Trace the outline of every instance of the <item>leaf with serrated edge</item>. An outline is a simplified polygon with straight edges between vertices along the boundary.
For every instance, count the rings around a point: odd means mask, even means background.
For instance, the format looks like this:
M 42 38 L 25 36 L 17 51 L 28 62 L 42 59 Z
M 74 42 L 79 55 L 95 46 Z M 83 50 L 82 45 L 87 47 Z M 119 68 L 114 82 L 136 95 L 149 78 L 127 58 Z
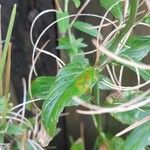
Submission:
M 32 94 L 33 97 L 38 98 L 43 98 L 45 99 L 49 90 L 53 85 L 55 81 L 55 77 L 46 76 L 42 76 L 37 78 L 32 82 L 31 88 Z
M 129 125 L 149 115 L 150 115 L 150 110 L 146 108 L 141 108 L 143 109 L 136 109 L 126 112 L 115 113 L 111 113 L 111 117 L 112 116 L 116 119 L 124 124 L 129 124 Z M 139 92 L 135 91 L 125 91 L 121 93 L 120 92 L 120 96 L 116 96 L 116 97 L 120 97 L 118 98 L 113 97 L 115 98 L 112 100 L 108 100 L 107 98 L 107 101 L 114 101 L 114 102 L 113 106 L 116 103 L 122 103 L 132 100 L 132 99 L 137 97 L 143 93 L 140 90 Z
M 52 136 L 55 134 L 55 131 L 58 119 L 60 114 L 63 110 L 65 106 L 66 106 L 73 96 L 79 96 L 87 92 L 93 85 L 96 81 L 97 80 L 95 68 L 89 66 L 88 64 L 83 62 L 83 59 L 82 62 L 78 61 L 79 62 L 73 62 L 67 65 L 58 73 L 56 81 L 53 87 L 49 92 L 49 94 L 43 106 L 42 115 L 42 117 L 43 123 L 49 134 Z
M 88 23 L 80 21 L 76 21 L 73 25 L 73 27 L 74 27 L 80 31 L 88 34 L 94 37 L 97 37 L 98 36 L 98 32 L 97 29 L 92 29 L 94 26 Z
M 121 55 L 127 57 L 128 57 L 136 61 L 140 61 L 150 53 L 150 37 L 146 36 L 138 36 L 134 37 L 136 36 L 131 36 L 128 40 L 126 44 L 128 47 L 129 48 L 125 47 L 121 50 Z

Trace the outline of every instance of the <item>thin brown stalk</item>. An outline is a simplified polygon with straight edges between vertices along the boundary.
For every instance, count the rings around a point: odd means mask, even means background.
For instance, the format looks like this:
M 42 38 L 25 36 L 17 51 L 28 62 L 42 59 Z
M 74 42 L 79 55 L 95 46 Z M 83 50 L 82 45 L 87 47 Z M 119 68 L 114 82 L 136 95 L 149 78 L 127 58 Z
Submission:
M 1 4 L 0 7 L 0 63 L 2 59 L 2 38 L 1 25 Z M 0 95 L 1 97 L 3 92 L 2 88 L 3 84 L 1 79 L 0 82 Z
M 22 146 L 22 150 L 27 150 L 27 143 L 26 145 L 27 141 L 27 137 L 26 133 L 24 133 L 21 138 Z
M 32 99 L 33 97 L 32 98 L 31 86 L 31 82 L 32 76 L 34 65 L 35 65 L 37 60 L 39 57 L 41 53 L 42 52 L 38 52 L 38 54 L 36 56 L 34 61 L 30 70 L 28 82 L 29 94 Z M 50 41 L 51 40 L 47 40 L 42 47 L 42 49 L 44 49 Z M 34 107 L 39 111 L 41 111 L 35 103 L 33 102 Z
M 10 78 L 11 64 L 11 43 L 10 43 L 8 48 L 8 52 L 6 66 L 5 79 L 5 84 L 4 88 L 5 86 L 5 92 L 4 90 L 5 94 L 4 92 L 5 97 L 8 97 L 10 86 Z
M 100 52 L 97 48 L 96 54 L 96 58 L 94 66 L 97 67 L 99 66 L 99 60 L 100 56 Z
M 102 45 L 98 44 L 96 40 L 93 40 L 92 42 L 99 51 L 100 51 L 109 57 L 109 59 L 112 59 L 120 63 L 128 65 L 132 67 L 137 67 L 139 69 L 146 70 L 150 70 L 150 65 L 147 65 L 142 63 L 138 63 L 134 62 L 134 63 L 117 55 L 104 47 Z
M 61 7 L 60 6 L 59 0 L 55 0 L 56 9 L 60 11 L 62 11 Z
M 89 3 L 91 0 L 87 0 L 80 9 L 71 23 L 70 26 L 72 26 L 77 19 L 78 17 L 86 7 Z

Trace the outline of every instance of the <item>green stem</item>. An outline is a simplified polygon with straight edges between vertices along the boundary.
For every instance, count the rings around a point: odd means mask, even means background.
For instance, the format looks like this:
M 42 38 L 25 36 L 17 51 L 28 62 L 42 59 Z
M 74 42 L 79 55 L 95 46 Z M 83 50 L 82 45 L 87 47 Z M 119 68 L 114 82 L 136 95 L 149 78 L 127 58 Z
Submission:
M 129 19 L 128 20 L 126 26 L 123 28 L 115 39 L 113 39 L 113 41 L 109 48 L 111 51 L 115 51 L 117 49 L 118 45 L 125 35 L 127 34 L 134 24 L 136 19 L 136 16 L 138 8 L 139 0 L 130 0 L 130 6 L 131 6 Z M 99 67 L 102 68 L 104 67 L 106 63 L 110 62 L 110 60 L 106 58 L 107 59 L 104 59 L 105 61 L 100 64 L 103 64 Z M 100 58 L 102 59 L 104 58 L 102 58 Z
M 130 15 L 126 25 L 120 32 L 116 38 L 115 38 L 113 43 L 111 44 L 109 48 L 111 51 L 115 51 L 117 49 L 118 45 L 120 42 L 129 31 L 132 27 L 133 26 L 136 19 L 137 10 L 138 8 L 139 0 L 130 0 L 130 7 L 131 5 Z M 106 145 L 108 150 L 112 150 L 111 149 L 107 141 L 107 137 L 106 139 L 104 132 L 103 134 L 102 129 L 100 117 L 98 120 L 97 116 L 94 116 L 97 126 L 96 125 L 97 131 L 99 136 L 98 136 L 95 144 L 98 144 L 98 141 L 100 139 L 102 139 L 105 144 Z M 99 105 L 100 105 L 99 97 L 99 93 L 100 95 L 98 88 L 97 90 L 97 85 L 95 85 L 94 93 L 96 101 L 96 104 Z M 108 59 L 106 59 L 106 61 L 101 65 L 104 66 L 104 64 L 108 63 Z M 94 147 L 94 150 L 97 149 L 97 147 L 98 145 Z
M 1 4 L 0 7 L 0 63 L 2 59 L 2 37 L 1 24 Z M 3 94 L 2 88 L 3 84 L 2 85 L 2 80 L 0 80 L 0 96 L 4 95 Z
M 8 28 L 5 42 L 2 55 L 2 58 L 0 62 L 0 81 L 2 81 L 2 78 L 4 69 L 7 56 L 7 53 L 11 37 L 14 23 L 16 14 L 16 7 L 17 9 L 16 3 L 13 8 L 9 24 Z
M 58 11 L 62 12 L 61 6 L 60 5 L 59 0 L 55 0 L 55 4 Z
M 100 93 L 98 85 L 98 83 L 96 83 L 94 87 L 94 93 L 95 101 L 96 105 L 100 106 Z M 96 127 L 98 135 L 102 130 L 101 119 L 101 117 L 97 115 L 94 115 L 94 118 L 96 122 Z
M 6 96 L 4 96 L 4 109 L 3 113 L 2 124 L 4 125 L 6 122 L 6 118 L 8 110 L 8 104 L 10 96 L 10 94 L 8 94 L 6 98 Z
M 65 0 L 65 4 L 64 9 L 66 13 L 68 10 L 68 8 L 69 0 Z
M 128 32 L 134 24 L 135 20 L 136 20 L 136 16 L 139 2 L 139 0 L 130 0 L 130 7 L 131 5 L 130 15 L 127 23 L 124 29 L 121 30 L 120 33 L 116 38 L 110 47 L 110 50 L 113 50 L 111 51 L 115 50 L 122 39 Z
M 94 146 L 93 150 L 96 150 L 99 146 L 99 142 L 100 140 L 104 142 L 108 149 L 109 150 L 110 150 L 110 147 L 108 143 L 104 133 L 103 134 L 102 125 L 102 121 L 100 116 L 96 115 L 95 116 L 94 114 L 93 119 L 95 123 L 97 134 L 98 135 Z M 101 102 L 100 104 L 100 91 L 98 86 L 98 82 L 97 82 L 94 87 L 94 93 L 95 101 L 96 105 L 100 106 Z

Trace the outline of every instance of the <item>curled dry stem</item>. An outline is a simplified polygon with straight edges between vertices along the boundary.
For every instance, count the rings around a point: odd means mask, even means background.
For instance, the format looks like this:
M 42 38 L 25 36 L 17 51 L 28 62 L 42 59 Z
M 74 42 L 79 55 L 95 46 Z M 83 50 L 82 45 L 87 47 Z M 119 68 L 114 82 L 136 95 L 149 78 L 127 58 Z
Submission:
M 116 134 L 116 138 L 117 137 L 121 136 L 134 129 L 147 122 L 150 121 L 150 116 L 146 116 L 146 117 L 134 123 L 125 129 L 120 132 Z

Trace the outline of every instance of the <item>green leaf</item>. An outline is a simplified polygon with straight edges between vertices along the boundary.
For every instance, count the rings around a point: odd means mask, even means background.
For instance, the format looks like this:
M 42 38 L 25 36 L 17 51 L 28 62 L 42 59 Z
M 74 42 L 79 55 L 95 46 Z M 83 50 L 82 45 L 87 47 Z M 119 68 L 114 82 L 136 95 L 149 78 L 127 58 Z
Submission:
M 58 45 L 57 49 L 70 49 L 71 48 L 70 41 L 69 37 L 61 37 L 59 40 L 59 47 Z
M 11 136 L 14 135 L 16 136 L 21 135 L 25 133 L 26 133 L 27 130 L 23 127 L 21 125 L 15 124 L 17 125 L 13 124 L 10 124 L 8 127 L 8 128 L 6 132 L 7 134 Z
M 85 93 L 87 94 L 84 94 L 78 97 L 80 98 L 86 102 L 90 102 L 92 99 L 92 98 L 91 94 Z M 69 107 L 70 106 L 79 106 L 79 103 L 78 103 L 72 99 L 71 99 L 67 105 L 65 105 Z
M 27 149 L 30 150 L 35 150 L 35 147 L 34 149 L 32 145 L 31 144 L 31 142 L 30 144 L 28 140 L 27 143 Z M 37 147 L 36 146 L 36 148 L 37 148 Z
M 103 82 L 102 82 L 104 79 L 109 82 L 112 83 L 111 79 L 104 75 L 101 75 L 100 73 L 98 83 L 99 89 L 104 90 L 111 90 L 113 89 L 103 84 Z
M 113 5 L 114 5 L 117 1 L 118 3 L 118 4 L 113 7 L 110 12 L 112 13 L 114 17 L 121 21 L 123 20 L 123 5 L 122 7 L 123 2 L 118 2 L 119 1 L 120 0 L 100 0 L 101 6 L 105 8 L 107 10 Z
M 4 133 L 0 133 L 0 143 L 3 143 L 4 141 Z
M 0 116 L 4 111 L 5 104 L 4 99 L 5 101 L 4 97 L 0 97 Z
M 71 150 L 84 150 L 84 144 L 82 139 L 80 138 L 75 142 L 73 143 L 70 149 Z
M 141 77 L 146 81 L 148 81 L 150 78 L 150 71 L 148 70 L 139 70 L 140 74 Z
M 74 27 L 79 30 L 90 35 L 94 37 L 97 37 L 98 33 L 99 32 L 95 29 L 93 29 L 94 26 L 88 23 L 86 23 L 81 21 L 77 21 L 73 24 L 73 28 Z
M 112 149 L 110 150 L 122 150 L 122 148 L 124 144 L 124 140 L 121 138 L 117 137 L 113 137 L 111 141 L 110 142 L 111 147 Z
M 71 63 L 67 65 L 62 69 L 60 71 L 57 76 L 54 86 L 50 89 L 49 94 L 43 106 L 42 115 L 43 124 L 52 138 L 55 133 L 57 123 L 59 116 L 63 110 L 64 108 L 69 102 L 73 96 L 79 96 L 85 94 L 93 85 L 96 81 L 96 72 L 94 68 L 89 66 L 86 59 L 84 63 L 83 60 L 79 61 L 74 61 Z
M 116 119 L 124 124 L 129 124 L 129 125 L 149 115 L 150 115 L 150 109 L 144 108 L 143 107 L 141 111 L 141 109 L 137 109 L 130 111 L 126 112 L 112 113 L 111 112 L 111 116 L 112 116 Z M 111 102 L 113 101 L 114 104 L 112 105 L 115 105 L 115 103 L 121 103 L 126 102 L 131 100 L 139 95 L 143 94 L 141 93 L 143 92 L 126 91 L 125 91 L 121 93 L 122 94 L 118 96 L 117 94 L 114 94 L 115 96 L 111 96 L 115 99 L 111 100 L 110 101 L 110 96 L 109 99 L 107 97 L 107 101 Z M 114 97 L 116 96 L 116 98 Z
M 129 38 L 126 44 L 129 48 L 125 47 L 121 50 L 120 55 L 126 58 L 127 57 L 133 59 L 133 61 L 135 61 L 139 63 L 140 61 L 150 53 L 150 37 L 146 36 L 140 37 L 142 36 L 138 37 L 133 36 Z M 140 76 L 146 81 L 148 81 L 150 78 L 150 71 L 148 70 L 140 70 L 139 68 Z M 131 67 L 132 66 L 124 65 L 126 66 L 132 70 L 135 71 L 135 68 Z
M 74 3 L 76 8 L 77 8 L 81 5 L 81 1 L 79 0 L 72 0 Z
M 126 112 L 116 113 L 111 114 L 114 118 L 121 122 L 125 124 L 129 124 L 129 125 L 135 122 L 136 121 L 137 121 L 143 118 L 144 117 L 148 116 L 149 114 L 150 116 L 150 109 L 148 110 L 147 110 L 143 108 L 142 110 L 137 109 L 130 111 Z
M 42 76 L 41 77 L 37 77 L 32 83 L 31 88 L 32 92 L 32 96 L 35 98 L 40 98 L 45 100 L 51 87 L 53 86 L 56 79 L 56 77 Z M 91 98 L 89 94 L 85 94 L 87 95 L 81 95 L 80 98 L 84 100 L 89 101 Z M 68 106 L 78 106 L 79 104 L 73 101 L 75 100 L 71 99 L 67 105 Z M 3 101 L 0 101 L 0 113 L 1 111 L 1 103 L 3 103 Z M 41 101 L 40 104 L 41 106 Z
M 150 145 L 150 121 L 133 130 L 129 136 L 127 138 L 125 142 L 124 146 L 122 150 L 145 150 L 146 146 L 149 145 Z
M 58 27 L 59 27 L 59 29 L 62 34 L 65 34 L 67 31 L 69 26 L 69 17 L 66 16 L 69 16 L 69 13 L 68 12 L 59 12 L 57 13 L 57 21 L 58 19 L 62 19 L 61 21 L 58 22 Z M 64 17 L 65 19 L 63 19 Z M 65 17 L 66 17 L 66 18 Z
M 2 115 L 5 111 L 4 112 L 6 105 L 5 107 L 6 104 L 5 103 L 7 99 L 4 97 L 0 97 L 0 115 Z M 10 111 L 8 110 L 14 105 L 12 103 L 8 103 L 7 108 L 9 109 L 6 111 Z M 8 100 L 9 100 L 9 99 L 8 98 Z
M 36 78 L 32 83 L 31 87 L 32 95 L 34 98 L 38 98 L 45 99 L 47 95 L 49 90 L 53 85 L 55 81 L 55 77 L 46 76 L 43 76 Z
M 121 50 L 121 55 L 126 56 L 132 59 L 137 61 L 141 61 L 144 57 L 148 55 L 150 51 L 150 37 L 135 37 L 133 36 L 129 38 L 126 44 L 129 48 L 126 47 Z
M 73 34 L 70 34 L 70 41 L 71 49 L 72 49 L 71 53 L 76 54 L 78 53 L 81 48 L 87 47 L 87 45 L 83 43 L 82 44 L 83 38 L 78 38 L 77 40 Z
M 150 24 L 150 15 L 146 15 L 143 20 L 144 23 L 149 24 Z
M 59 47 L 58 45 L 57 49 L 64 49 L 68 50 L 69 54 L 72 55 L 76 55 L 81 49 L 82 48 L 86 47 L 87 45 L 84 43 L 82 43 L 83 39 L 81 38 L 76 39 L 73 34 L 70 34 L 70 37 L 63 37 L 59 39 Z
M 39 146 L 38 148 L 35 144 L 31 143 L 27 140 L 26 140 L 25 144 L 25 148 L 28 150 L 39 150 Z M 15 150 L 19 150 L 23 149 L 23 144 L 21 140 L 22 139 L 17 139 L 16 142 L 15 146 L 14 143 L 12 149 Z
M 37 77 L 32 83 L 31 88 L 32 92 L 32 96 L 35 98 L 40 98 L 45 100 L 47 97 L 49 91 L 52 86 L 53 86 L 56 79 L 55 77 L 45 76 L 40 76 L 42 77 Z M 75 102 L 73 102 L 75 101 L 71 99 L 67 105 L 68 106 L 78 106 L 79 104 Z M 80 98 L 84 100 L 89 101 L 91 99 L 90 95 L 81 95 L 81 97 Z M 44 102 L 41 103 L 41 101 L 37 103 L 40 105 Z M 1 109 L 1 100 L 0 102 L 0 111 Z
M 13 8 L 9 24 L 7 31 L 6 39 L 5 42 L 3 50 L 2 59 L 0 62 L 0 81 L 1 81 L 3 73 L 6 60 L 8 48 L 9 46 L 9 44 L 11 37 L 14 24 L 16 13 L 16 6 L 17 8 L 16 3 Z

